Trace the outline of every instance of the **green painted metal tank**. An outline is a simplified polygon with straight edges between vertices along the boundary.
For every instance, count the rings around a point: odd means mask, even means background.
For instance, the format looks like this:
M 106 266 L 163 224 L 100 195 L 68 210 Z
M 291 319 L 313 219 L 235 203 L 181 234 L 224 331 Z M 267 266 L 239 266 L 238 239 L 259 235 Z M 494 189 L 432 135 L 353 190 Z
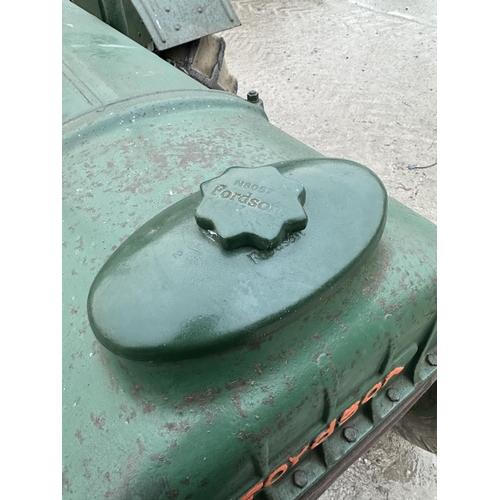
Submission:
M 436 380 L 436 227 L 388 196 L 381 182 L 368 168 L 347 160 L 325 158 L 269 123 L 263 108 L 230 94 L 208 89 L 67 0 L 63 11 L 63 498 L 263 500 L 315 498 L 382 432 L 399 419 Z

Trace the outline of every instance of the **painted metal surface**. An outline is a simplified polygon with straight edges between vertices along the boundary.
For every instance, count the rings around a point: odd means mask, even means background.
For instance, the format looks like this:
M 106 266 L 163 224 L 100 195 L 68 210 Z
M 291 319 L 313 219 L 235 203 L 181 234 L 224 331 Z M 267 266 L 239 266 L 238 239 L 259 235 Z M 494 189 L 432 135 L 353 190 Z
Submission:
M 150 49 L 165 50 L 202 37 L 241 25 L 236 13 L 228 0 L 71 0 L 76 4 L 94 15 L 138 43 Z
M 336 288 L 324 287 L 314 304 L 293 321 L 284 321 L 266 335 L 238 347 L 193 359 L 162 363 L 133 361 L 113 354 L 96 340 L 87 317 L 87 297 L 95 276 L 116 249 L 141 226 L 168 207 L 198 191 L 201 183 L 236 165 L 250 167 L 322 156 L 271 125 L 261 108 L 222 92 L 207 90 L 73 4 L 63 2 L 63 364 L 63 497 L 69 499 L 94 498 L 223 499 L 256 498 L 296 498 L 305 491 L 292 480 L 296 465 L 307 471 L 309 489 L 357 445 L 343 439 L 342 425 L 354 427 L 362 440 L 437 372 L 425 359 L 436 346 L 436 226 L 389 197 L 385 229 L 376 250 Z M 271 262 L 284 250 L 277 248 L 272 255 L 254 254 L 256 273 L 262 259 Z M 385 396 L 385 389 L 396 388 L 401 397 L 396 403 Z M 184 267 L 197 259 L 195 254 L 178 256 Z M 291 279 L 281 291 L 285 295 L 297 284 Z

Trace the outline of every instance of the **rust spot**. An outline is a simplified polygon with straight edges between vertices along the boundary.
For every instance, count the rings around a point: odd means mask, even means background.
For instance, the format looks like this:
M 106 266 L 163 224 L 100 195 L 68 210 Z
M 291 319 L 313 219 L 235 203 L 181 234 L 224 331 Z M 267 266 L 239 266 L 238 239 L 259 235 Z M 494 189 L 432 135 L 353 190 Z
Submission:
M 85 471 L 83 475 L 83 476 L 85 479 L 89 479 L 91 478 L 91 474 L 88 469 L 88 466 L 91 461 L 90 459 L 84 459 L 82 463 Z
M 81 429 L 77 429 L 77 432 L 76 430 L 75 435 L 78 439 L 81 445 L 83 443 L 84 439 L 81 432 Z
M 190 426 L 187 420 L 180 422 L 167 422 L 163 427 L 168 429 L 170 431 L 183 432 L 187 432 L 190 428 Z
M 95 427 L 96 427 L 100 430 L 103 430 L 105 425 L 106 419 L 105 413 L 101 413 L 99 416 L 96 416 L 92 413 L 91 412 L 90 417 Z
M 241 397 L 239 393 L 236 393 L 231 399 L 234 406 L 239 415 L 243 418 L 247 418 L 248 417 L 248 413 L 242 409 L 241 404 Z
M 268 428 L 264 428 L 257 434 L 249 432 L 246 432 L 240 431 L 237 436 L 241 441 L 248 439 L 254 442 L 258 443 L 262 441 L 265 437 L 271 433 L 271 430 Z
M 74 268 L 73 270 L 72 268 L 71 273 L 73 276 L 78 274 L 76 270 Z
M 118 415 L 119 418 L 123 418 L 121 417 L 128 411 L 128 407 L 124 404 L 120 405 L 120 411 Z
M 322 338 L 320 334 L 321 333 L 315 333 L 312 337 L 312 339 L 316 340 L 320 340 Z
M 62 474 L 62 484 L 65 489 L 66 487 L 66 491 L 73 493 L 73 491 L 71 490 L 69 481 L 67 477 L 67 469 L 66 467 Z
M 189 478 L 187 475 L 187 477 L 181 480 L 180 483 L 185 486 L 189 485 Z
M 288 379 L 285 380 L 287 391 L 292 391 L 293 387 L 293 386 L 292 382 Z
M 73 307 L 70 312 L 72 315 L 76 315 L 78 313 L 78 309 L 77 307 Z
M 83 239 L 80 235 L 78 242 L 79 242 L 77 248 L 76 246 L 77 250 L 83 251 L 84 247 L 84 244 Z
M 209 480 L 208 478 L 204 478 L 200 483 L 200 486 L 204 486 L 208 484 Z
M 179 491 L 177 490 L 171 490 L 167 495 L 169 499 L 176 499 L 178 497 L 179 493 Z
M 226 389 L 229 390 L 245 388 L 249 388 L 250 384 L 249 380 L 245 378 L 241 378 L 236 380 L 230 381 L 226 383 Z
M 262 402 L 264 404 L 274 404 L 274 396 L 271 395 L 263 399 Z
M 142 455 L 145 450 L 145 446 L 144 445 L 140 439 L 137 439 L 136 442 L 137 446 L 138 444 L 139 454 Z
M 153 454 L 148 457 L 150 461 L 151 461 L 159 462 L 169 464 L 172 462 L 162 454 Z
M 203 406 L 213 401 L 214 395 L 221 392 L 221 388 L 216 388 L 214 389 L 208 389 L 203 392 L 195 392 L 191 394 L 184 397 L 184 405 L 195 404 L 199 404 L 197 405 Z
M 119 482 L 115 488 L 111 489 L 111 481 L 109 472 L 105 473 L 104 476 L 109 482 L 108 489 L 104 495 L 104 498 L 111 498 L 115 499 L 120 498 L 125 498 L 129 492 L 132 478 L 137 475 L 137 462 L 136 453 L 134 451 L 128 455 L 127 460 L 123 467 L 120 467 L 117 472 L 119 473 Z
M 156 409 L 156 405 L 152 403 L 148 403 L 143 406 L 143 413 L 150 413 L 155 411 Z
M 281 352 L 277 355 L 269 355 L 268 358 L 271 361 L 284 361 L 296 355 L 296 351 L 292 349 L 293 350 L 291 350 L 287 352 L 283 351 Z
M 131 393 L 132 397 L 137 400 L 138 398 L 139 400 L 139 392 L 143 391 L 144 389 L 144 387 L 143 386 L 139 384 L 136 384 L 132 386 Z

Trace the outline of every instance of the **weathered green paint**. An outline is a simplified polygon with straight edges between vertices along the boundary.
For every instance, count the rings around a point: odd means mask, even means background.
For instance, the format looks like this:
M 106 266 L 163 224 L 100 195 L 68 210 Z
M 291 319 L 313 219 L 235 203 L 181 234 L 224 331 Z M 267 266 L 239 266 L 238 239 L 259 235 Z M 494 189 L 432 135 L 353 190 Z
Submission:
M 63 3 L 63 140 L 63 498 L 68 499 L 95 498 L 121 499 L 237 499 L 311 441 L 396 366 L 405 365 L 406 369 L 389 383 L 401 393 L 400 403 L 391 402 L 381 391 L 348 421 L 362 439 L 421 384 L 435 374 L 436 368 L 425 363 L 425 353 L 435 348 L 436 292 L 436 226 L 392 199 L 388 200 L 386 228 L 372 254 L 336 288 L 324 287 L 317 301 L 297 321 L 279 323 L 273 331 L 242 346 L 194 359 L 163 363 L 148 363 L 119 358 L 99 343 L 88 324 L 87 297 L 94 278 L 113 252 L 134 232 L 153 217 L 199 189 L 199 184 L 236 165 L 250 167 L 322 156 L 271 125 L 261 108 L 221 92 L 209 91 L 69 2 Z M 343 440 L 341 428 L 321 445 L 305 453 L 298 464 L 308 475 L 310 486 L 356 445 Z M 304 491 L 292 484 L 293 469 L 255 498 L 295 498 Z M 290 282 L 282 291 L 285 296 L 297 284 Z M 280 257 L 277 251 L 267 261 Z M 311 259 L 311 269 L 319 264 Z

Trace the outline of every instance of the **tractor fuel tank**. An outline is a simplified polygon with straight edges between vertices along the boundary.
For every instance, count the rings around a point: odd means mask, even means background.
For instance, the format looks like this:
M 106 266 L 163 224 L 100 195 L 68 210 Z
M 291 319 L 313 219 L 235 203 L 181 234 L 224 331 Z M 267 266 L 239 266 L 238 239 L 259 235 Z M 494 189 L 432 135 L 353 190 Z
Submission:
M 63 498 L 246 500 L 315 498 L 374 438 L 389 427 L 436 379 L 436 365 L 427 361 L 436 349 L 436 226 L 390 197 L 375 173 L 350 160 L 326 158 L 270 124 L 262 108 L 228 93 L 208 89 L 72 3 L 63 2 Z M 388 398 L 388 390 L 396 391 L 399 398 Z

